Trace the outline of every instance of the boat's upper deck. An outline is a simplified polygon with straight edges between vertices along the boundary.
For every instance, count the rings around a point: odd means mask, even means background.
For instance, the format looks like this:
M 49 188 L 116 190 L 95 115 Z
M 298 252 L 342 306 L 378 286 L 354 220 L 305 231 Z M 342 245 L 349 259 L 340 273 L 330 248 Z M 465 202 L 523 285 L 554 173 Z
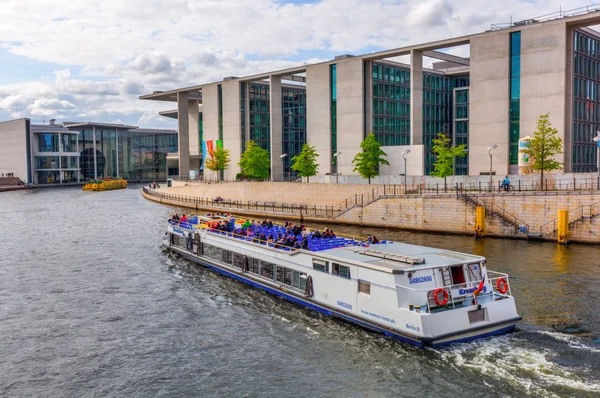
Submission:
M 286 244 L 277 242 L 278 237 L 294 237 L 299 244 L 303 238 L 302 234 L 295 235 L 288 233 L 283 225 L 264 226 L 260 225 L 244 224 L 244 220 L 236 219 L 230 216 L 209 216 L 191 217 L 187 221 L 169 220 L 170 224 L 188 230 L 203 230 L 209 233 L 221 234 L 234 239 L 239 239 L 251 244 L 261 245 L 272 250 L 280 250 L 292 254 L 309 251 L 314 253 L 318 257 L 344 260 L 359 265 L 365 265 L 385 272 L 398 273 L 404 270 L 444 267 L 469 262 L 476 262 L 485 261 L 484 257 L 417 245 L 383 240 L 379 243 L 369 243 L 367 238 L 339 234 L 332 238 L 318 238 L 314 232 L 306 234 L 307 244 L 307 249 L 303 249 L 292 242 Z M 219 229 L 218 222 L 228 225 Z M 251 236 L 247 235 L 247 230 L 252 230 Z M 268 237 L 274 237 L 272 242 Z M 261 235 L 268 239 L 261 239 Z

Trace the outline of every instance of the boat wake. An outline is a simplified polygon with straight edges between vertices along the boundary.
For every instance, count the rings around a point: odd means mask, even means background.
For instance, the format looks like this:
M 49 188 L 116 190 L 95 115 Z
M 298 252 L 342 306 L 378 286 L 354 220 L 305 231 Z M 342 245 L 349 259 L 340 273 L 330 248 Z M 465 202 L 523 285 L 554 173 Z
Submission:
M 567 359 L 571 354 L 563 350 L 567 349 L 586 350 L 597 357 L 594 362 L 599 363 L 600 357 L 597 350 L 590 350 L 583 341 L 573 337 L 550 332 L 538 332 L 552 337 L 559 344 L 531 344 L 529 332 L 522 332 L 517 334 L 452 346 L 443 350 L 435 350 L 442 361 L 450 364 L 459 372 L 470 371 L 474 376 L 480 375 L 486 385 L 496 388 L 503 387 L 507 390 L 514 390 L 516 394 L 525 394 L 538 396 L 596 396 L 600 391 L 600 382 L 597 371 L 593 374 L 594 365 L 576 366 L 574 362 Z M 569 348 L 564 347 L 565 341 Z

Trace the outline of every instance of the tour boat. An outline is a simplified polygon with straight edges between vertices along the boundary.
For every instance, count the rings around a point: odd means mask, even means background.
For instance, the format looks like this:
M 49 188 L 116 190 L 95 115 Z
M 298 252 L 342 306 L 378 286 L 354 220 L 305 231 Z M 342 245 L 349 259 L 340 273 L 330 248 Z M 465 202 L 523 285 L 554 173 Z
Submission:
M 438 347 L 511 332 L 521 318 L 517 312 L 514 298 L 511 293 L 508 275 L 487 270 L 485 257 L 422 246 L 384 240 L 375 244 L 367 244 L 365 239 L 347 236 L 328 239 L 312 239 L 312 234 L 308 235 L 308 249 L 297 249 L 230 232 L 239 230 L 234 220 L 226 219 L 231 228 L 219 230 L 209 218 L 194 218 L 185 222 L 170 220 L 163 244 L 168 250 L 203 266 L 306 307 L 420 347 Z M 285 234 L 284 226 L 275 225 L 271 228 L 256 226 L 256 235 Z
M 121 178 L 112 179 L 110 178 L 106 178 L 108 179 L 91 180 L 81 188 L 85 191 L 100 191 L 111 190 L 116 189 L 127 188 L 128 182 Z

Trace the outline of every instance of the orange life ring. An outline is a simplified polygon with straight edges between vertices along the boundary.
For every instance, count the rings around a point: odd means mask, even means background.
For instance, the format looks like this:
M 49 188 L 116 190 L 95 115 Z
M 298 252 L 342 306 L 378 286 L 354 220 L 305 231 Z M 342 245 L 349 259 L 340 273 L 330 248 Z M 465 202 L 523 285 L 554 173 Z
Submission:
M 498 279 L 496 283 L 496 287 L 499 293 L 503 294 L 507 293 L 509 288 L 508 285 L 508 284 L 505 278 L 502 277 Z
M 435 302 L 438 306 L 443 306 L 447 304 L 448 302 L 449 296 L 447 291 L 443 288 L 438 288 L 434 290 L 433 294 L 433 298 Z M 439 294 L 442 293 L 443 295 L 443 300 L 439 300 Z

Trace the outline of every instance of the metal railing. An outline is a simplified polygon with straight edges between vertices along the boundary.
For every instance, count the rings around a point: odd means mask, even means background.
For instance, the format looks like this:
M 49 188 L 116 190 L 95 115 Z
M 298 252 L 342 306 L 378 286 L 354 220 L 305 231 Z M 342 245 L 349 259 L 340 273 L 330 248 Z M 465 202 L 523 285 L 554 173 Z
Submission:
M 396 284 L 396 287 L 416 293 L 423 294 L 426 301 L 427 312 L 431 313 L 432 308 L 435 307 L 435 312 L 445 311 L 447 310 L 456 309 L 459 303 L 461 308 L 463 302 L 469 300 L 473 300 L 474 296 L 473 291 L 477 288 L 481 281 L 479 280 L 445 286 L 439 286 L 448 293 L 448 302 L 443 306 L 434 305 L 433 293 L 438 287 L 431 289 L 416 289 L 406 286 Z M 508 274 L 488 270 L 487 272 L 489 281 L 492 287 L 491 292 L 480 293 L 477 297 L 478 300 L 488 297 L 493 301 L 504 299 L 508 297 L 512 297 L 509 278 Z M 506 283 L 507 289 L 506 293 L 500 293 L 497 288 L 497 281 L 502 278 Z M 462 294 L 456 297 L 452 296 L 452 292 L 460 289 L 470 291 L 469 293 Z
M 332 217 L 339 213 L 340 209 L 333 206 L 324 206 L 270 202 L 231 200 L 226 200 L 218 201 L 214 198 L 208 198 L 159 192 L 143 187 L 142 189 L 147 195 L 166 200 L 177 202 L 188 205 L 193 205 L 197 208 L 214 209 L 216 208 L 228 211 L 238 211 L 242 210 L 253 211 L 270 212 L 276 214 L 282 213 L 287 214 L 320 217 Z
M 529 226 L 527 223 L 498 205 L 491 201 L 486 201 L 479 198 L 475 195 L 467 192 L 463 192 L 462 195 L 457 190 L 457 197 L 463 199 L 468 204 L 475 206 L 480 206 L 484 207 L 487 215 L 494 216 L 511 225 L 520 232 L 529 233 Z
M 581 221 L 585 219 L 590 219 L 594 217 L 600 213 L 600 202 L 597 202 L 590 205 L 580 205 L 576 207 L 569 210 L 569 217 L 568 222 L 571 226 L 577 222 Z M 558 218 L 556 218 L 541 226 L 540 227 L 540 234 L 543 235 L 555 234 L 558 228 Z

